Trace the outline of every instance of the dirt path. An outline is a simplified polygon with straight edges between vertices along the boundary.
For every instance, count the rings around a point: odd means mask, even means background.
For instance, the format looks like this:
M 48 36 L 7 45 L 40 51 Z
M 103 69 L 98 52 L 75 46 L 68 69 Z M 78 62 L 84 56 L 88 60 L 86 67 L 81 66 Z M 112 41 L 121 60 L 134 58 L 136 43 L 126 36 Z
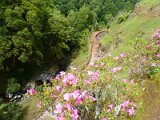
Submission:
M 106 30 L 102 30 L 100 31 L 94 32 L 91 37 L 92 45 L 91 50 L 90 54 L 91 52 L 90 57 L 90 58 L 86 66 L 89 66 L 90 64 L 95 62 L 96 56 L 98 53 L 99 44 L 99 40 L 106 34 Z

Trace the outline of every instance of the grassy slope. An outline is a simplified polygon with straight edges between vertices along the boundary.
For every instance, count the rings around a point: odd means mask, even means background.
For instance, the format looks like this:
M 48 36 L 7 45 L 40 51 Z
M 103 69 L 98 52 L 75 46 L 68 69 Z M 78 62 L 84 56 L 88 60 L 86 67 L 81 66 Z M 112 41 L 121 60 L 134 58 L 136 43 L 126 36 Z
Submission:
M 133 50 L 131 46 L 130 41 L 131 41 L 138 37 L 142 37 L 145 39 L 149 38 L 155 29 L 160 28 L 160 0 L 142 0 L 141 2 L 137 4 L 137 7 L 134 11 L 126 21 L 120 24 L 117 24 L 115 20 L 113 23 L 112 23 L 110 28 L 109 28 L 107 36 L 101 41 L 101 44 L 106 48 L 109 43 L 112 49 L 113 49 L 111 53 L 115 56 L 119 55 L 121 53 L 125 53 Z M 150 120 L 156 117 L 152 115 L 158 115 L 159 107 L 158 107 L 160 104 L 159 99 L 159 95 L 157 94 L 160 89 L 160 84 L 154 84 L 156 83 L 152 81 L 150 82 L 147 81 L 145 84 L 145 87 L 149 89 L 145 90 L 145 94 L 142 96 L 144 101 L 144 106 L 143 104 L 144 110 L 143 112 L 139 114 L 139 117 L 135 120 Z M 117 35 L 121 40 L 121 42 L 117 48 L 115 48 L 115 42 L 117 38 Z M 122 75 L 126 76 L 125 75 L 127 72 Z M 154 104 L 153 102 L 154 100 Z
M 120 24 L 117 24 L 115 20 L 111 25 L 111 29 L 110 27 L 109 32 L 105 38 L 105 39 L 102 40 L 102 45 L 104 46 L 109 43 L 108 42 L 112 41 L 112 42 L 116 40 L 116 39 L 118 35 L 122 42 L 120 44 L 118 48 L 114 48 L 113 55 L 118 55 L 121 53 L 126 52 L 131 50 L 130 44 L 130 40 L 134 40 L 136 37 L 140 37 L 140 36 L 144 38 L 148 38 L 152 34 L 154 30 L 160 27 L 160 16 L 156 16 L 152 17 L 152 15 L 147 12 L 152 6 L 153 8 L 159 4 L 160 4 L 160 1 L 158 0 L 144 0 L 139 3 L 138 4 L 138 8 L 134 10 L 136 11 L 130 15 L 129 19 L 128 19 L 124 22 Z M 160 11 L 157 11 L 158 12 L 153 14 L 155 15 L 158 14 Z M 143 33 L 143 37 L 142 35 Z M 160 5 L 159 6 L 160 8 Z M 113 48 L 113 45 L 112 46 Z

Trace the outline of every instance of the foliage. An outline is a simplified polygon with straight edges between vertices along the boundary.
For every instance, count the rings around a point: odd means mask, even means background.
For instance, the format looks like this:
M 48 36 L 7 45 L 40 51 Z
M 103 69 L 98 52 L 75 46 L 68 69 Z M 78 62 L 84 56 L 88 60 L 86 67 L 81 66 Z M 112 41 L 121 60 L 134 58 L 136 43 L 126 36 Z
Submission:
M 8 84 L 6 92 L 8 94 L 9 93 L 13 93 L 19 90 L 20 90 L 20 84 L 18 83 L 17 82 L 15 78 L 12 78 L 8 80 Z
M 3 120 L 18 120 L 21 115 L 22 111 L 21 110 L 21 105 L 20 107 L 17 103 L 13 102 L 14 103 L 10 103 L 6 104 L 7 103 L 0 104 L 0 119 Z

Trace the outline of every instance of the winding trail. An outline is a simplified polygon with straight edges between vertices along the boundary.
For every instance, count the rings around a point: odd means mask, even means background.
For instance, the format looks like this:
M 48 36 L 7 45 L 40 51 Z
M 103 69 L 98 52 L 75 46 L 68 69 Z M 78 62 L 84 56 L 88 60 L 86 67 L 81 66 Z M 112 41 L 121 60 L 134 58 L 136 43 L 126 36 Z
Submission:
M 100 44 L 99 41 L 102 37 L 104 37 L 105 34 L 106 36 L 106 30 L 99 30 L 101 31 L 93 32 L 93 33 L 91 37 L 91 43 L 92 41 L 90 56 L 88 61 L 86 65 L 86 67 L 91 65 L 91 64 L 95 62 L 96 56 L 97 56 L 99 51 L 98 50 Z

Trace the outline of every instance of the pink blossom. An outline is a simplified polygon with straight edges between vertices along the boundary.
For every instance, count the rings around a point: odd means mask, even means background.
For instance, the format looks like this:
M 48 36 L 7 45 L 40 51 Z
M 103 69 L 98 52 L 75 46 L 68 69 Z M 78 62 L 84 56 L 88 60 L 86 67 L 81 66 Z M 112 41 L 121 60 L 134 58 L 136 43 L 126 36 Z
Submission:
M 91 66 L 94 66 L 94 63 L 90 63 Z
M 107 113 L 111 112 L 111 109 L 107 109 Z
M 147 50 L 151 50 L 152 49 L 152 45 L 147 45 L 146 48 Z
M 129 116 L 131 116 L 135 115 L 135 110 L 133 106 L 130 110 L 129 108 L 128 111 Z
M 108 53 L 107 56 L 110 57 L 112 56 L 111 53 Z
M 63 71 L 61 71 L 60 74 L 60 76 L 64 76 L 66 73 Z
M 117 68 L 113 68 L 111 71 L 114 73 L 121 70 L 123 68 L 119 67 L 115 67 Z
M 64 100 L 69 101 L 72 96 L 72 94 L 71 93 L 67 93 L 63 95 L 64 99 Z
M 123 52 L 121 55 L 120 53 L 120 58 L 124 58 L 126 56 Z
M 55 76 L 57 77 L 54 79 L 59 80 L 60 80 L 60 75 L 59 74 Z
M 56 89 L 59 91 L 63 90 L 62 89 L 62 87 L 58 85 L 57 87 L 56 85 Z
M 74 75 L 71 73 L 70 73 L 66 76 L 64 76 L 64 78 L 62 82 L 63 82 L 64 86 L 67 86 L 68 84 L 72 85 L 76 85 L 78 82 L 78 78 Z
M 158 58 L 160 58 L 160 53 L 155 56 Z
M 57 97 L 56 93 L 52 93 L 52 97 L 55 98 Z
M 54 113 L 61 113 L 63 109 L 63 107 L 60 103 L 56 105 L 56 110 L 54 110 Z
M 65 120 L 65 116 L 66 115 L 62 114 L 55 119 L 57 120 Z
M 90 99 L 95 102 L 96 100 L 96 98 L 92 96 L 89 96 Z
M 31 88 L 28 90 L 27 89 L 27 93 L 31 95 L 33 95 L 37 93 L 37 91 L 35 89 Z
M 40 101 L 39 104 L 38 102 L 36 106 L 39 108 L 41 108 L 41 104 L 42 104 Z
M 131 79 L 130 84 L 134 84 L 134 80 L 132 80 Z
M 123 79 L 123 81 L 124 83 L 128 83 L 128 79 Z
M 73 108 L 72 107 L 71 105 L 67 103 L 65 106 L 69 111 Z
M 87 85 L 88 84 L 91 84 L 91 79 L 90 81 L 89 79 L 85 81 Z
M 127 100 L 125 102 L 121 104 L 122 108 L 125 108 L 129 106 L 130 102 L 131 101 Z
M 84 100 L 87 96 L 87 91 L 86 89 L 83 93 L 82 91 L 82 98 L 84 98 Z
M 78 114 L 78 110 L 76 109 L 72 109 L 71 114 L 72 120 L 77 120 L 79 116 Z
M 91 71 L 87 71 L 89 76 L 90 76 L 92 80 L 98 80 L 99 75 L 99 71 L 95 72 L 95 73 Z
M 77 99 L 80 94 L 80 90 L 75 90 L 72 94 L 72 95 L 75 101 Z
M 150 66 L 154 67 L 158 64 L 154 63 L 151 63 L 153 64 Z
M 104 66 L 105 64 L 106 63 L 101 63 L 101 66 Z
M 111 104 L 107 106 L 110 106 L 108 107 L 112 109 L 114 106 L 115 105 Z
M 102 118 L 102 120 L 109 120 L 106 118 Z
M 84 100 L 83 96 L 81 95 L 80 94 L 77 98 L 75 103 L 78 104 L 82 104 Z

